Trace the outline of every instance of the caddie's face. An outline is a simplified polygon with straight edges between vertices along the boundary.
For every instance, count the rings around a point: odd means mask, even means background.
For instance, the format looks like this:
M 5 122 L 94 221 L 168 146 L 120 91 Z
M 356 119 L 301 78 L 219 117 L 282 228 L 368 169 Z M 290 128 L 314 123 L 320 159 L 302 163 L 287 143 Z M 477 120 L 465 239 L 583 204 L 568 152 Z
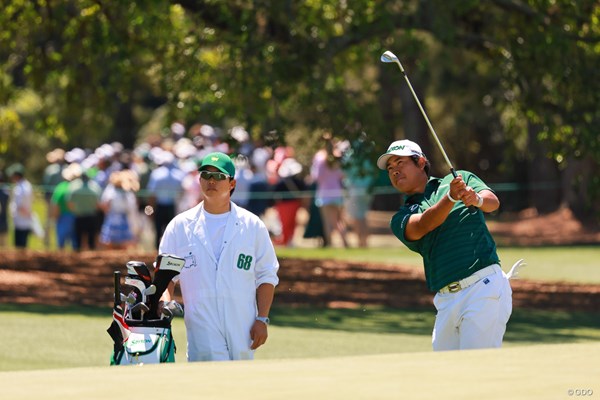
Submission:
M 425 174 L 422 168 L 418 165 L 408 156 L 391 156 L 387 163 L 387 172 L 392 186 L 402 193 L 408 194 L 417 193 L 422 191 L 422 176 Z
M 215 179 L 215 177 L 210 177 L 206 179 L 202 177 L 203 173 L 200 173 L 200 183 L 203 194 L 206 199 L 219 200 L 217 199 L 225 200 L 229 201 L 230 195 L 230 191 L 234 188 L 236 183 L 235 179 L 228 178 L 221 180 Z M 215 172 L 220 172 L 217 168 L 212 166 L 208 166 L 204 171 Z

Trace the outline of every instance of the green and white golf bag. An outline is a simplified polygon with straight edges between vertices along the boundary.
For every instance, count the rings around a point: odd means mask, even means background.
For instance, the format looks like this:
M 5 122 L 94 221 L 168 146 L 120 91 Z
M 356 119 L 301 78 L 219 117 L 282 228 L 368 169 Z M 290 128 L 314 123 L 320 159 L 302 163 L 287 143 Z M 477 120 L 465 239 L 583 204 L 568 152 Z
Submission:
M 129 261 L 126 266 L 128 274 L 125 280 L 125 284 L 129 291 L 125 294 L 121 293 L 121 271 L 114 271 L 114 297 L 113 320 L 107 331 L 113 340 L 114 345 L 110 365 L 132 365 L 164 363 L 174 362 L 176 349 L 171 329 L 171 321 L 174 316 L 183 316 L 183 307 L 175 301 L 166 302 L 159 312 L 159 299 L 171 281 L 181 270 L 185 263 L 184 259 L 176 256 L 165 254 L 161 254 L 157 257 L 156 266 L 152 274 L 143 261 Z
M 143 324 L 138 325 L 131 321 L 127 321 L 130 332 L 121 349 L 115 349 L 111 359 L 111 365 L 136 365 L 145 364 L 168 363 L 175 362 L 175 355 L 176 349 L 170 325 L 166 326 L 165 321 L 161 320 L 151 321 L 143 321 Z

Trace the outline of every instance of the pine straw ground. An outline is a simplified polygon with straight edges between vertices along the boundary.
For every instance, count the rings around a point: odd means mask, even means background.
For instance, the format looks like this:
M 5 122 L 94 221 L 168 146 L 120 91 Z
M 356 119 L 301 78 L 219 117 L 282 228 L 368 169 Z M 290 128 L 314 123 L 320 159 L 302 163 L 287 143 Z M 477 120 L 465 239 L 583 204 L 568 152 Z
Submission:
M 126 275 L 125 263 L 130 260 L 144 261 L 151 266 L 156 254 L 151 252 L 107 251 L 59 252 L 3 250 L 0 257 L 0 303 L 61 305 L 76 304 L 103 306 L 110 306 L 113 298 L 113 271 L 119 270 Z M 276 294 L 276 304 L 308 304 L 332 307 L 351 307 L 361 305 L 383 305 L 393 307 L 413 307 L 432 306 L 433 295 L 427 291 L 422 273 L 419 269 L 398 265 L 281 258 L 280 281 Z M 546 216 L 520 215 L 511 220 L 490 222 L 490 229 L 499 243 L 515 245 L 567 244 L 600 243 L 600 233 L 587 230 L 575 221 L 567 210 L 561 210 Z M 514 307 L 560 310 L 598 311 L 600 307 L 600 285 L 592 285 L 516 280 L 512 282 Z

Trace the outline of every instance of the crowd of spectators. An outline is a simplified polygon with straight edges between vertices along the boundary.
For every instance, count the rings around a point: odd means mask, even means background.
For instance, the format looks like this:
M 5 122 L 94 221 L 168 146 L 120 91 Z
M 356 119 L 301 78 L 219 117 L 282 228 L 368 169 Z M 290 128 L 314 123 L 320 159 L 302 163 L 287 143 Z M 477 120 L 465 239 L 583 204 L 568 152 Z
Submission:
M 346 233 L 348 223 L 359 235 L 359 246 L 366 246 L 368 230 L 363 219 L 370 203 L 368 175 L 361 175 L 356 171 L 364 166 L 352 163 L 352 147 L 349 142 L 336 140 L 329 135 L 324 137 L 322 148 L 315 154 L 311 165 L 305 167 L 295 158 L 295 150 L 289 146 L 269 146 L 251 138 L 244 128 L 236 126 L 226 134 L 210 125 L 194 125 L 188 130 L 180 123 L 174 122 L 167 137 L 149 139 L 129 150 L 118 142 L 102 145 L 94 149 L 73 148 L 69 150 L 58 148 L 46 153 L 47 166 L 44 171 L 41 185 L 48 212 L 43 218 L 44 226 L 40 226 L 40 220 L 33 210 L 33 191 L 22 164 L 15 164 L 6 170 L 12 184 L 9 197 L 8 185 L 0 183 L 0 245 L 6 245 L 7 215 L 11 215 L 14 228 L 14 246 L 27 248 L 27 239 L 31 232 L 42 237 L 47 248 L 51 247 L 48 233 L 53 230 L 58 250 L 70 247 L 75 250 L 103 248 L 122 249 L 139 246 L 145 249 L 157 249 L 166 225 L 177 214 L 197 205 L 203 199 L 197 170 L 204 155 L 214 151 L 232 155 L 236 169 L 236 188 L 231 200 L 264 219 L 272 235 L 274 244 L 284 246 L 294 246 L 298 211 L 304 207 L 310 215 L 303 237 L 320 239 L 321 246 L 332 246 L 332 234 L 338 234 L 344 246 L 349 247 Z

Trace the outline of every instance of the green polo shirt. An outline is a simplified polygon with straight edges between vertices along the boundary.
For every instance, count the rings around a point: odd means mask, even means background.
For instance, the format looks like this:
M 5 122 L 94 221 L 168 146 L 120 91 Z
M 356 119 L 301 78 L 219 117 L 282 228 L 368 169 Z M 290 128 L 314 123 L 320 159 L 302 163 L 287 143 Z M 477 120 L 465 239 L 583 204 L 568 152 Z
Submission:
M 412 241 L 406 239 L 404 235 L 407 221 L 411 214 L 422 213 L 446 196 L 453 176 L 449 175 L 442 179 L 438 178 L 430 178 L 423 193 L 410 195 L 405 198 L 405 203 L 393 217 L 390 224 L 392 232 L 411 250 L 421 254 L 424 264 L 427 286 L 431 291 L 436 292 L 448 284 L 464 278 L 483 268 L 499 262 L 495 243 L 487 227 L 483 212 L 476 207 L 468 208 L 461 202 L 455 203 L 448 217 L 441 225 L 418 240 Z M 484 190 L 491 190 L 485 183 L 474 174 L 467 171 L 458 171 L 467 185 L 473 188 L 477 192 Z

